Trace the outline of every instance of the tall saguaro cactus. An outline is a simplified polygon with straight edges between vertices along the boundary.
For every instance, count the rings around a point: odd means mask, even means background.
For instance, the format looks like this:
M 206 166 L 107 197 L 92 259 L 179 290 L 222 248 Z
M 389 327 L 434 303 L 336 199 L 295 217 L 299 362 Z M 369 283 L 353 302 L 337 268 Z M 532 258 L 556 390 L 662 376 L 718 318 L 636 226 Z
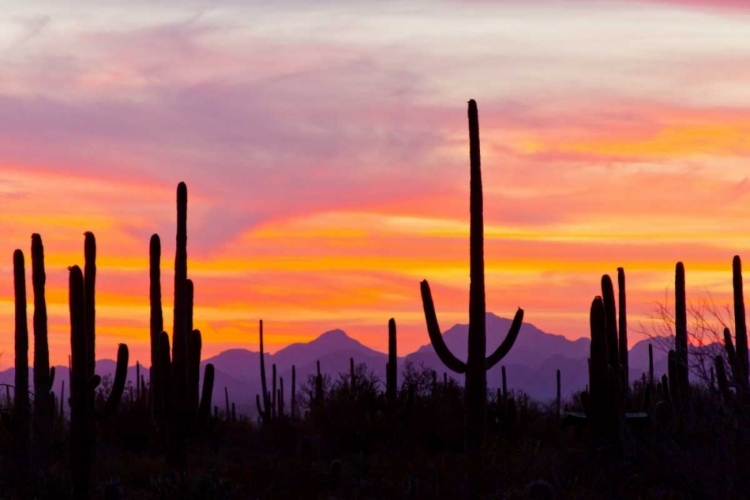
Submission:
M 18 459 L 25 463 L 28 459 L 30 440 L 29 418 L 30 414 L 28 358 L 28 329 L 24 253 L 20 250 L 15 250 L 13 257 L 15 307 L 15 372 L 14 415 L 17 426 L 16 438 L 17 452 Z
M 619 317 L 619 340 L 618 351 L 620 368 L 622 372 L 621 377 L 621 383 L 626 399 L 629 389 L 629 367 L 628 348 L 627 325 L 626 287 L 624 268 L 617 268 L 618 276 L 618 295 Z
M 733 261 L 733 293 L 735 328 L 735 349 L 737 360 L 737 366 L 732 369 L 737 371 L 735 378 L 740 386 L 747 387 L 750 374 L 748 351 L 748 341 L 745 312 L 741 261 L 739 256 L 734 256 Z
M 160 336 L 164 328 L 161 294 L 160 269 L 161 251 L 160 237 L 155 233 L 151 238 L 149 248 L 150 310 L 151 367 L 149 371 L 150 391 L 150 404 L 153 418 L 159 422 L 164 416 L 164 399 L 163 384 L 161 374 L 159 347 L 160 343 Z
M 172 355 L 173 375 L 173 390 L 175 394 L 177 404 L 175 409 L 179 413 L 183 413 L 187 410 L 188 370 L 189 333 L 188 329 L 187 266 L 187 186 L 181 182 L 177 189 L 177 223 L 176 246 L 174 269 L 174 290 Z
M 100 376 L 89 374 L 95 371 L 89 364 L 91 359 L 95 359 L 95 354 L 88 351 L 89 347 L 96 344 L 90 337 L 95 333 L 87 328 L 88 310 L 86 303 L 88 299 L 84 276 L 79 266 L 72 266 L 69 271 L 69 302 L 71 333 L 71 402 L 70 446 L 71 474 L 73 485 L 73 498 L 87 498 L 90 492 L 92 459 L 95 451 L 95 420 L 111 417 L 116 411 L 124 390 L 127 373 L 128 349 L 125 344 L 119 344 L 114 382 L 109 396 L 101 409 L 96 409 L 93 404 L 95 391 L 101 381 Z
M 684 265 L 681 261 L 676 264 L 675 277 L 675 374 L 676 378 L 675 382 L 675 388 L 680 392 L 671 396 L 682 401 L 687 397 L 689 388 L 688 361 L 687 315 L 686 302 L 685 273 Z
M 389 403 L 395 402 L 398 389 L 397 382 L 398 367 L 397 350 L 397 336 L 395 319 L 391 318 L 388 324 L 389 331 L 388 342 L 388 360 L 386 368 L 386 398 Z
M 478 115 L 476 102 L 470 99 L 468 107 L 470 146 L 470 288 L 469 311 L 468 356 L 466 363 L 461 361 L 449 350 L 444 341 L 440 330 L 429 286 L 425 279 L 421 284 L 421 291 L 428 332 L 434 349 L 446 367 L 458 373 L 465 373 L 465 418 L 466 450 L 471 453 L 478 452 L 483 441 L 486 416 L 486 391 L 487 383 L 486 372 L 499 362 L 511 349 L 519 333 L 523 318 L 523 310 L 519 308 L 507 336 L 500 346 L 486 358 L 486 314 L 484 268 L 483 203 Z
M 274 410 L 269 391 L 268 391 L 265 367 L 264 345 L 263 326 L 263 320 L 259 320 L 259 348 L 261 379 L 261 395 L 256 395 L 256 406 L 259 414 L 264 425 L 268 425 L 272 421 L 274 414 Z M 273 374 L 274 394 L 275 392 L 275 364 L 273 370 Z
M 35 445 L 37 452 L 37 459 L 43 462 L 47 460 L 51 445 L 51 433 L 53 418 L 53 402 L 50 396 L 54 379 L 54 367 L 50 370 L 48 339 L 48 328 L 45 292 L 46 275 L 44 265 L 44 252 L 42 240 L 39 234 L 33 234 L 31 250 L 32 262 L 32 281 L 34 296 L 34 314 L 33 318 L 34 336 L 34 388 L 35 398 L 34 421 Z
M 88 357 L 87 364 L 89 372 L 88 374 L 89 378 L 94 377 L 95 365 L 95 332 L 96 314 L 95 307 L 96 301 L 95 297 L 96 279 L 96 255 L 97 253 L 95 236 L 90 232 L 85 232 L 84 253 L 85 260 L 84 269 L 85 307 L 85 326 L 88 334 L 86 338 L 88 343 L 87 348 Z M 94 395 L 91 392 L 92 404 Z
M 728 363 L 731 368 L 731 381 L 741 396 L 747 397 L 750 390 L 750 369 L 748 365 L 748 343 L 744 301 L 741 261 L 739 256 L 734 256 L 733 261 L 733 289 L 735 338 L 733 342 L 730 329 L 725 328 L 723 333 L 724 339 L 724 345 Z M 722 360 L 716 359 L 717 376 L 720 369 L 726 378 L 726 373 Z

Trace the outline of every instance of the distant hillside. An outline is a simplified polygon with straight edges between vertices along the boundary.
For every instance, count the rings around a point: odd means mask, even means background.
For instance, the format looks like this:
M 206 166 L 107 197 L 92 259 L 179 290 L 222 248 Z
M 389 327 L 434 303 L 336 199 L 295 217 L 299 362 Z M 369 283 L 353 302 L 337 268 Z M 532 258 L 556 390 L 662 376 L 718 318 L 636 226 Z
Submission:
M 493 389 L 501 386 L 501 365 L 506 367 L 509 387 L 526 392 L 534 399 L 544 402 L 554 399 L 556 370 L 560 369 L 563 394 L 567 396 L 584 388 L 588 381 L 587 366 L 590 344 L 587 338 L 571 341 L 562 336 L 544 332 L 531 324 L 524 323 L 514 347 L 502 362 L 488 373 L 488 386 Z M 387 355 L 365 346 L 339 329 L 326 332 L 310 342 L 292 344 L 273 354 L 266 354 L 267 373 L 270 378 L 272 364 L 276 364 L 278 376 L 284 378 L 287 398 L 290 390 L 292 364 L 296 367 L 298 390 L 316 370 L 316 362 L 320 361 L 322 371 L 334 377 L 343 372 L 348 372 L 350 357 L 357 363 L 365 363 L 380 379 L 384 380 Z M 225 387 L 231 401 L 236 403 L 240 413 L 255 414 L 255 395 L 260 392 L 260 364 L 258 352 L 242 349 L 230 349 L 203 361 L 202 365 L 213 362 L 215 369 L 214 404 L 223 410 L 225 402 Z M 426 344 L 415 352 L 399 358 L 400 370 L 408 360 L 418 366 L 423 364 L 441 374 L 447 370 L 439 360 L 430 344 Z M 502 342 L 511 324 L 512 320 L 487 313 L 487 352 L 491 352 Z M 443 333 L 445 342 L 454 353 L 464 360 L 467 349 L 468 324 L 456 324 Z M 630 375 L 632 380 L 648 370 L 648 341 L 640 341 L 630 351 Z M 666 373 L 666 353 L 654 346 L 654 360 L 656 376 Z M 67 366 L 58 366 L 54 390 L 59 396 L 62 381 L 67 387 L 69 378 Z M 112 360 L 98 360 L 96 372 L 102 376 L 114 373 L 116 363 Z M 14 368 L 0 372 L 0 384 L 14 384 Z M 135 384 L 136 370 L 134 365 L 128 369 L 128 381 Z M 141 373 L 148 380 L 148 369 L 142 366 Z M 452 376 L 461 380 L 461 376 L 448 372 Z M 30 385 L 34 371 L 30 370 Z

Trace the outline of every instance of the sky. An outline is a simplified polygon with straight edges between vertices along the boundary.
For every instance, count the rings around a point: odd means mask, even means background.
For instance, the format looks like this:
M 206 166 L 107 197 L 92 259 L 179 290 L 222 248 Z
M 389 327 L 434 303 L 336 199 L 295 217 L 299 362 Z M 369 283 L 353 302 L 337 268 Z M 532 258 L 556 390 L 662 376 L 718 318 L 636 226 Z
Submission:
M 151 233 L 161 235 L 165 324 L 170 334 L 177 184 L 185 180 L 189 191 L 188 239 L 189 275 L 195 283 L 195 324 L 203 333 L 204 358 L 231 347 L 258 348 L 257 321 L 263 319 L 270 352 L 338 327 L 370 347 L 387 350 L 387 319 L 395 317 L 403 355 L 428 342 L 418 282 L 429 279 L 442 329 L 468 321 L 469 179 L 467 100 L 478 100 L 485 200 L 487 310 L 508 318 L 522 306 L 527 323 L 572 339 L 588 335 L 588 312 L 603 275 L 623 266 L 627 275 L 631 345 L 643 337 L 634 331 L 673 290 L 675 262 L 685 262 L 689 301 L 709 292 L 720 305 L 731 301 L 731 260 L 750 245 L 750 2 L 735 0 L 592 1 L 578 0 L 244 1 L 70 2 L 0 0 L 0 278 L 0 370 L 13 365 L 13 250 L 25 251 L 30 281 L 30 234 L 41 233 L 46 248 L 51 361 L 64 365 L 70 350 L 66 267 L 83 263 L 83 232 L 92 230 L 98 241 L 97 358 L 114 358 L 119 341 L 129 344 L 132 362 L 149 360 L 148 246 Z M 29 322 L 34 309 L 29 280 Z

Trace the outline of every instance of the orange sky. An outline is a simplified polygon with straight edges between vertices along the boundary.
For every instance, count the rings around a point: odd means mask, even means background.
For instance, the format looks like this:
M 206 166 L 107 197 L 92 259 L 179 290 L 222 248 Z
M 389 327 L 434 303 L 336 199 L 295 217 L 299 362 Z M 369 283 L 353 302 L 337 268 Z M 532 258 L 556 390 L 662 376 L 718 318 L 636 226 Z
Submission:
M 487 310 L 507 317 L 523 306 L 526 322 L 573 339 L 588 334 L 588 310 L 602 274 L 626 267 L 631 324 L 646 320 L 672 283 L 675 262 L 685 261 L 689 299 L 710 292 L 719 305 L 731 300 L 731 259 L 750 244 L 750 184 L 747 179 L 750 129 L 749 19 L 743 9 L 714 11 L 697 2 L 566 4 L 550 0 L 533 9 L 520 2 L 441 3 L 424 19 L 398 3 L 361 15 L 334 2 L 305 15 L 254 6 L 192 12 L 169 3 L 152 16 L 138 3 L 118 25 L 116 7 L 103 8 L 97 17 L 57 10 L 53 4 L 0 23 L 6 70 L 0 80 L 0 257 L 0 323 L 7 334 L 0 337 L 0 370 L 12 364 L 13 301 L 12 252 L 17 247 L 25 251 L 30 278 L 30 234 L 40 232 L 45 243 L 52 361 L 65 364 L 69 353 L 66 266 L 83 263 L 83 232 L 94 231 L 98 241 L 98 358 L 114 358 L 118 341 L 129 343 L 132 360 L 148 361 L 148 243 L 154 231 L 163 238 L 162 279 L 167 330 L 171 329 L 171 292 L 175 229 L 175 187 L 183 179 L 189 188 L 189 272 L 196 289 L 195 323 L 204 333 L 204 358 L 236 345 L 257 350 L 257 321 L 264 318 L 270 351 L 338 327 L 373 348 L 385 350 L 388 318 L 396 317 L 402 354 L 427 343 L 418 282 L 429 279 L 442 327 L 468 320 L 468 144 L 465 103 L 471 97 L 479 103 L 485 189 Z

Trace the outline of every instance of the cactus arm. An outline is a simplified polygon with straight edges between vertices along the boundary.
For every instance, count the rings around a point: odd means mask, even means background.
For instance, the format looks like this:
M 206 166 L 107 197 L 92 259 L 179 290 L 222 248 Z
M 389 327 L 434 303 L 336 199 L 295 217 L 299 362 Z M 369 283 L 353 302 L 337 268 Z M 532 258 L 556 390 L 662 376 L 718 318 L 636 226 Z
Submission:
M 514 319 L 506 337 L 501 344 L 486 360 L 486 370 L 490 370 L 508 354 L 512 348 L 520 332 L 520 329 L 522 325 L 524 313 L 523 309 L 519 308 L 516 313 Z
M 129 356 L 128 348 L 126 344 L 120 344 L 118 350 L 115 376 L 111 392 L 107 400 L 101 410 L 96 412 L 97 418 L 107 418 L 115 414 L 120 403 L 126 382 L 127 374 L 127 368 Z
M 442 334 L 440 330 L 430 289 L 427 281 L 423 280 L 420 285 L 424 312 L 429 336 L 434 349 L 443 364 L 449 369 L 457 373 L 462 374 L 466 372 L 466 364 L 458 359 L 449 349 L 445 343 Z

